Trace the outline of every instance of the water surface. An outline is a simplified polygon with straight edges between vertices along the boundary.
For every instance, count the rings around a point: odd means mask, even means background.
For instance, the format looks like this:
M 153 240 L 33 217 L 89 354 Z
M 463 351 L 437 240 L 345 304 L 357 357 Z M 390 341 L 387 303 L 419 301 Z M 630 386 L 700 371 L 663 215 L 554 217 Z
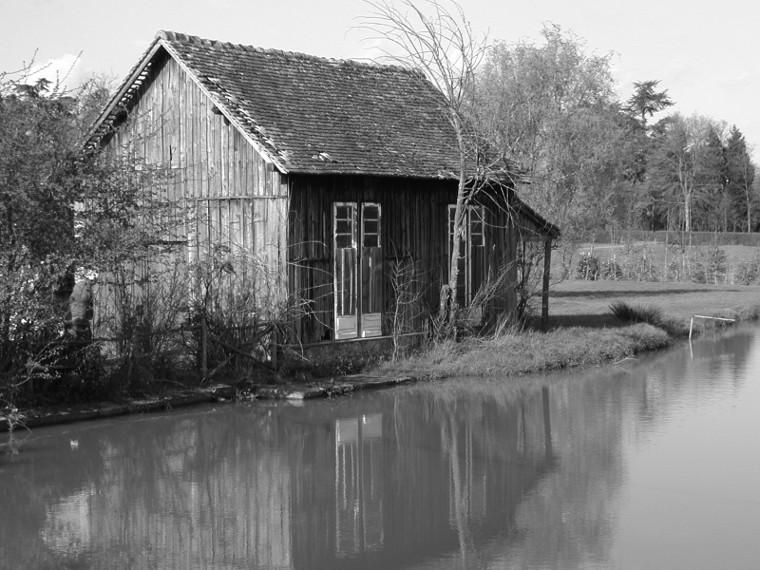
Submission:
M 724 336 L 678 347 L 663 354 L 578 373 L 525 379 L 450 380 L 301 405 L 260 403 L 209 406 L 165 413 L 37 429 L 20 444 L 17 455 L 0 455 L 0 568 L 435 569 L 439 568 L 634 569 L 760 568 L 760 328 L 742 328 Z

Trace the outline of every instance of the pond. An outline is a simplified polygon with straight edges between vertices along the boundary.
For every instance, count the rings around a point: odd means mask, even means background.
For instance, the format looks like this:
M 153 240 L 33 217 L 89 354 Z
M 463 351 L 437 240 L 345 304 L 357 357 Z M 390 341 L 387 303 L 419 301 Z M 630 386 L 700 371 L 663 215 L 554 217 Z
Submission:
M 0 569 L 12 568 L 457 569 L 523 568 L 530 569 L 760 568 L 760 329 L 748 327 L 654 355 L 575 373 L 517 379 L 456 379 L 297 405 L 282 403 L 221 404 L 171 412 L 36 429 L 20 444 L 17 455 L 0 455 Z

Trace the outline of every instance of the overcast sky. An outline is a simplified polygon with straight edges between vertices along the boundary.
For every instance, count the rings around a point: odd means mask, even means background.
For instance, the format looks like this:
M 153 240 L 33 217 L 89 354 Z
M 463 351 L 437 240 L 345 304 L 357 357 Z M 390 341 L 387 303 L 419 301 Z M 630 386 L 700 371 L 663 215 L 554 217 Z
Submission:
M 553 23 L 585 40 L 587 49 L 598 54 L 614 53 L 612 63 L 621 99 L 628 98 L 634 81 L 658 79 L 677 103 L 676 110 L 685 114 L 698 113 L 738 125 L 751 145 L 759 147 L 754 156 L 760 159 L 760 113 L 756 110 L 760 84 L 760 35 L 751 2 L 732 0 L 708 3 L 691 0 L 644 0 L 621 2 L 614 0 L 464 0 L 460 3 L 476 31 L 487 32 L 489 38 L 511 42 L 526 38 L 537 40 L 544 23 Z M 81 51 L 73 76 L 76 80 L 94 72 L 124 77 L 160 29 L 179 31 L 208 38 L 337 58 L 364 58 L 372 55 L 371 44 L 357 25 L 357 18 L 368 12 L 362 0 L 85 0 L 0 0 L 0 71 L 16 70 L 36 52 L 38 63 L 53 62 L 55 67 L 68 69 Z

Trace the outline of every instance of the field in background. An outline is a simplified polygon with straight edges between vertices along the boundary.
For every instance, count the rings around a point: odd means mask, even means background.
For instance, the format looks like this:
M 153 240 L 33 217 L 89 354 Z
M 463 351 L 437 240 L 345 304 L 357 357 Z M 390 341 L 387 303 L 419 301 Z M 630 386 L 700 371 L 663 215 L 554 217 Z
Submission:
M 753 247 L 760 247 L 760 233 L 732 232 L 693 232 L 689 235 L 684 232 L 664 231 L 597 231 L 588 240 L 593 243 L 623 244 L 629 242 L 653 242 L 674 244 L 679 243 L 694 245 L 718 246 L 729 245 L 743 245 Z
M 567 251 L 558 250 L 553 257 L 552 272 L 553 280 L 572 279 L 653 282 L 683 282 L 690 283 L 760 285 L 760 234 L 694 232 L 690 235 L 677 232 L 628 232 L 615 234 L 603 232 L 593 236 L 591 242 L 580 244 L 573 252 L 572 258 L 568 259 Z
M 659 307 L 665 313 L 686 323 L 695 314 L 714 316 L 723 316 L 734 311 L 748 310 L 760 304 L 760 285 L 745 286 L 739 285 L 711 285 L 679 282 L 675 283 L 625 281 L 595 281 L 567 280 L 552 287 L 550 293 L 550 327 L 584 326 L 589 327 L 622 326 L 623 324 L 610 313 L 610 304 L 619 299 L 630 304 L 653 305 Z

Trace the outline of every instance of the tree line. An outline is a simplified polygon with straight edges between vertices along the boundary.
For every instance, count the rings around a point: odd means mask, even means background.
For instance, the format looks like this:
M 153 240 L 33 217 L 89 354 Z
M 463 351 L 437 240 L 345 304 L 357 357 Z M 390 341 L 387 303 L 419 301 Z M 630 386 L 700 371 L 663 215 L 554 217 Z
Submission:
M 441 291 L 441 321 L 455 323 L 457 311 L 454 296 L 459 258 L 458 242 L 465 239 L 464 212 L 479 191 L 512 183 L 525 201 L 561 230 L 560 250 L 566 271 L 577 246 L 600 230 L 671 230 L 690 234 L 691 230 L 752 232 L 760 227 L 760 204 L 749 147 L 738 127 L 708 117 L 675 113 L 660 118 L 675 104 L 656 79 L 637 82 L 629 98 L 619 98 L 609 56 L 589 52 L 583 40 L 553 24 L 543 28 L 540 41 L 490 41 L 473 31 L 461 5 L 452 0 L 368 0 L 369 13 L 361 21 L 387 60 L 421 71 L 443 94 L 441 109 L 456 133 L 459 183 L 448 286 Z M 540 267 L 542 253 L 533 251 L 524 260 L 530 266 Z M 535 284 L 520 292 L 521 297 L 532 297 Z
M 550 219 L 560 225 L 566 238 L 572 241 L 594 230 L 611 229 L 729 231 L 757 231 L 760 226 L 760 203 L 749 146 L 738 126 L 701 115 L 685 116 L 677 112 L 662 116 L 674 103 L 656 79 L 636 82 L 630 96 L 622 102 L 616 95 L 616 84 L 612 76 L 610 56 L 589 54 L 583 41 L 553 25 L 543 30 L 541 43 L 496 41 L 487 47 L 484 64 L 479 68 L 473 91 L 476 113 L 472 122 L 485 139 L 485 150 L 512 160 L 528 183 L 521 186 L 521 194 Z

